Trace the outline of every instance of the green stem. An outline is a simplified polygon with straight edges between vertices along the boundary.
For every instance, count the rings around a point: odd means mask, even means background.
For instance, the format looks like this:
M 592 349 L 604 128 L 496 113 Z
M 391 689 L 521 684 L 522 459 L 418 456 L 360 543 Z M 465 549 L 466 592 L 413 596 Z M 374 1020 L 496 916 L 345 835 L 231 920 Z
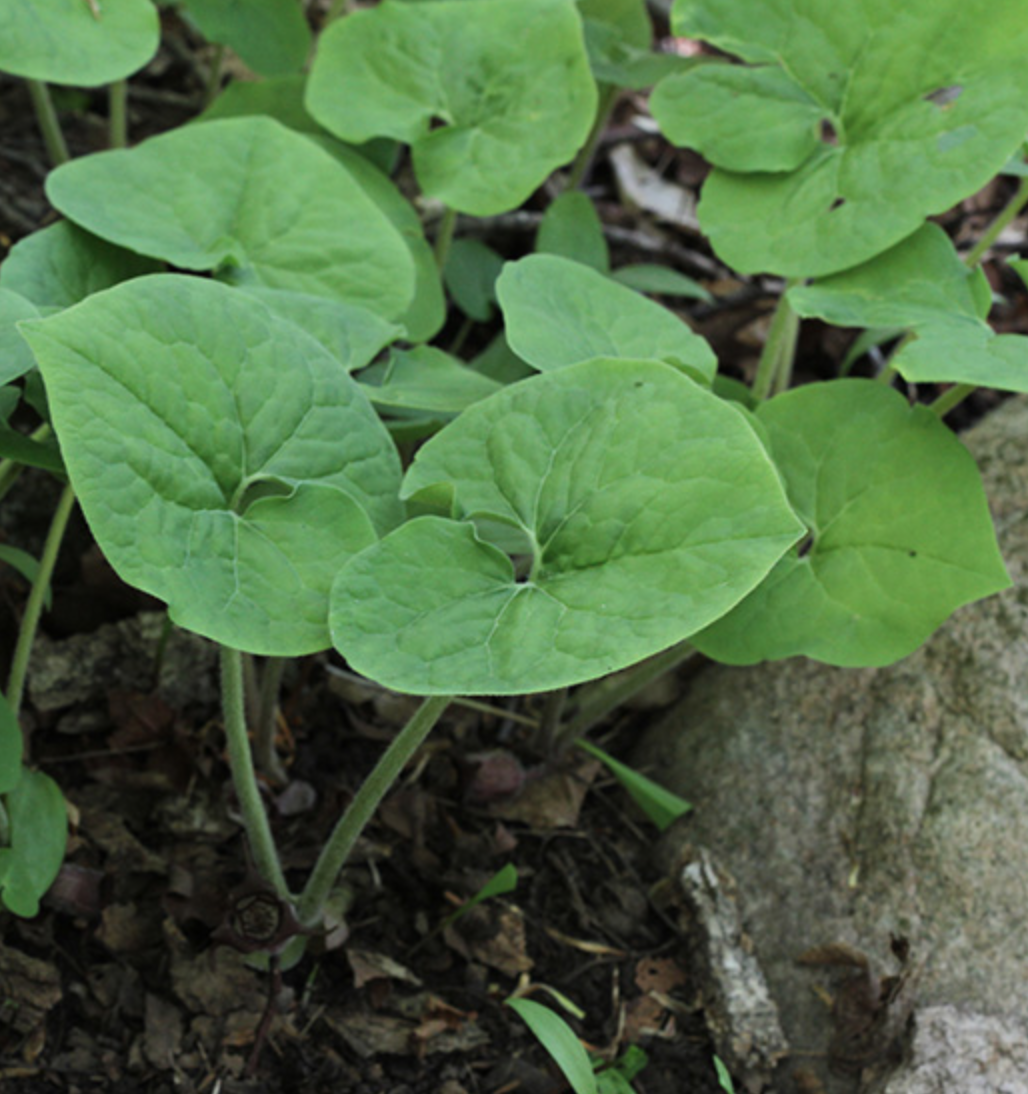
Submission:
M 38 570 L 27 600 L 12 661 L 7 691 L 7 699 L 16 716 L 20 709 L 31 651 L 49 584 L 53 573 L 60 547 L 75 501 L 73 488 L 69 485 L 64 488 L 53 515 L 41 557 Z
M 788 280 L 776 306 L 753 384 L 753 396 L 761 401 L 767 399 L 775 388 L 780 374 L 791 375 L 799 322 L 799 318 L 788 302 L 787 292 L 798 280 Z
M 445 266 L 453 239 L 457 220 L 457 211 L 450 207 L 446 207 L 437 230 L 434 249 L 437 268 L 441 271 Z
M 2 500 L 13 486 L 24 469 L 25 465 L 11 458 L 0 459 L 0 500 Z M 43 423 L 31 434 L 29 440 L 41 442 L 49 438 L 52 434 L 52 427 L 47 423 Z
M 611 712 L 641 691 L 653 681 L 694 655 L 697 650 L 687 641 L 682 641 L 662 652 L 626 670 L 583 690 L 582 700 L 576 713 L 560 730 L 560 741 L 569 747 L 577 736 L 583 735 Z
M 973 248 L 969 251 L 964 260 L 966 265 L 973 268 L 977 264 L 1003 231 L 1017 216 L 1028 203 L 1028 178 L 1023 178 L 1012 197 L 983 233 Z
M 408 761 L 422 743 L 452 700 L 450 696 L 438 696 L 425 699 L 410 720 L 393 740 L 375 767 L 358 789 L 352 803 L 340 819 L 320 854 L 299 900 L 299 916 L 301 923 L 309 926 L 317 923 L 323 908 L 356 841 L 383 798 L 394 784 Z
M 543 748 L 547 755 L 552 755 L 558 751 L 560 744 L 564 739 L 560 729 L 560 723 L 565 710 L 569 694 L 569 688 L 563 687 L 547 693 L 545 697 L 541 714 L 540 736 Z
M 277 784 L 284 785 L 288 780 L 288 775 L 282 765 L 275 748 L 275 738 L 279 696 L 286 658 L 271 657 L 266 659 L 261 671 L 254 737 L 254 751 L 257 764 L 261 770 Z
M 272 885 L 281 897 L 288 899 L 289 893 L 256 778 L 247 732 L 244 707 L 242 653 L 238 650 L 223 646 L 220 651 L 223 716 L 229 763 L 246 833 L 254 860 L 262 877 Z
M 0 802 L 0 847 L 7 847 L 10 843 L 10 828 L 8 815 L 1 799 Z
M 48 87 L 44 82 L 30 79 L 26 81 L 37 119 L 51 163 L 54 167 L 69 161 L 70 155 L 62 132 Z
M 977 389 L 977 385 L 969 384 L 955 384 L 940 395 L 929 405 L 928 409 L 941 418 L 971 395 Z
M 127 147 L 128 139 L 127 114 L 127 95 L 128 87 L 126 79 L 120 79 L 110 84 L 108 89 L 109 109 L 109 147 L 114 149 Z
M 203 103 L 205 107 L 210 105 L 218 95 L 220 89 L 222 70 L 226 47 L 222 44 L 216 44 L 213 52 L 204 95 Z
M 619 95 L 619 89 L 612 85 L 601 85 L 602 89 L 594 122 L 585 142 L 578 152 L 568 174 L 564 188 L 569 191 L 577 188 L 585 178 Z

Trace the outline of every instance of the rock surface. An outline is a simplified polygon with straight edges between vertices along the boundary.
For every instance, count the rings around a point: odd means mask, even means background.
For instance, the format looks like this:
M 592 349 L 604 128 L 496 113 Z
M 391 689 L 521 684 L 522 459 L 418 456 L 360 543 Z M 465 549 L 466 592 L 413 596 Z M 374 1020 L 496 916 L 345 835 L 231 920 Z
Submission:
M 801 659 L 749 668 L 711 667 L 643 742 L 637 760 L 697 807 L 675 837 L 710 849 L 737 882 L 744 923 L 754 941 L 794 1055 L 777 1070 L 773 1089 L 792 1094 L 796 1070 L 811 1071 L 830 1093 L 856 1090 L 862 1066 L 884 1065 L 878 1045 L 861 1058 L 862 1030 L 854 1028 L 847 1076 L 831 1075 L 824 1055 L 850 1035 L 833 1021 L 825 994 L 838 996 L 839 970 L 796 963 L 799 955 L 814 946 L 842 942 L 866 954 L 872 970 L 897 971 L 890 940 L 907 939 L 917 972 L 915 1006 L 953 1005 L 985 1015 L 1028 1020 L 1028 598 L 1028 402 L 1012 399 L 965 438 L 981 467 L 1014 588 L 958 612 L 920 651 L 886 670 L 842 670 Z M 889 1093 L 965 1089 L 959 1085 L 887 1087 Z M 1028 1093 L 1028 1071 L 1018 1087 L 980 1085 L 974 1089 Z

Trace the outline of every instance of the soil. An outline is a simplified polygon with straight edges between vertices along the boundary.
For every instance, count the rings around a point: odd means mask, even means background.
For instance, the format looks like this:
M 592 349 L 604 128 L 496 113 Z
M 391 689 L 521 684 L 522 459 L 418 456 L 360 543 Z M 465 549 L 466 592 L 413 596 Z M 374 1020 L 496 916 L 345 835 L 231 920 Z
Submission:
M 238 826 L 219 730 L 213 653 L 197 643 L 176 681 L 159 667 L 160 607 L 119 583 L 103 563 L 78 517 L 65 541 L 34 669 L 28 715 L 34 761 L 58 780 L 70 803 L 73 825 L 66 865 L 36 920 L 0 915 L 0 1087 L 9 1094 L 320 1091 L 378 1094 L 550 1094 L 569 1089 L 539 1044 L 503 1001 L 516 992 L 557 1009 L 596 1052 L 611 1063 L 638 1045 L 648 1061 L 631 1083 L 637 1094 L 720 1091 L 687 938 L 653 853 L 655 833 L 596 764 L 545 749 L 526 720 L 539 719 L 542 702 L 532 697 L 485 711 L 453 707 L 368 828 L 344 877 L 350 902 L 343 926 L 307 939 L 307 954 L 279 975 L 250 968 L 239 931 L 248 910 L 261 905 Z M 409 710 L 407 700 L 353 682 L 333 654 L 301 660 L 288 672 L 281 702 L 279 753 L 289 772 L 286 786 L 267 785 L 267 800 L 290 880 L 299 886 L 334 821 Z M 633 125 L 646 108 L 642 97 L 626 94 L 592 170 L 588 188 L 610 230 L 616 261 L 665 262 L 705 281 L 719 300 L 682 310 L 711 341 L 729 376 L 751 377 L 778 284 L 735 278 L 717 262 L 700 236 L 620 204 L 607 149 L 625 139 L 671 183 L 695 190 L 705 167 Z M 21 237 L 55 219 L 42 190 L 47 161 L 23 85 L 0 76 L 0 256 Z M 169 17 L 161 54 L 130 86 L 130 131 L 134 141 L 180 124 L 199 111 L 206 76 L 207 48 Z M 0 541 L 38 552 L 55 492 L 45 476 L 26 474 L 0 510 Z M 65 90 L 57 101 L 73 155 L 103 148 L 106 106 L 103 93 Z M 803 325 L 798 382 L 834 375 L 854 334 L 811 323 Z M 655 710 L 678 696 L 676 681 L 664 681 L 640 708 L 619 712 L 596 736 L 602 747 L 625 758 Z M 943 220 L 957 238 L 970 237 L 1003 203 L 1013 184 L 1001 179 Z M 509 258 L 527 251 L 547 195 L 541 194 L 518 216 L 499 218 L 490 241 Z M 17 625 L 27 589 L 14 570 L 0 566 L 0 657 Z M 517 888 L 451 918 L 493 875 L 512 863 Z M 106 665 L 59 695 L 45 668 L 56 661 L 73 666 Z M 1028 331 L 1023 294 L 999 313 L 1000 329 Z M 960 409 L 966 423 L 998 397 L 985 393 Z M 93 660 L 97 643 L 113 656 Z

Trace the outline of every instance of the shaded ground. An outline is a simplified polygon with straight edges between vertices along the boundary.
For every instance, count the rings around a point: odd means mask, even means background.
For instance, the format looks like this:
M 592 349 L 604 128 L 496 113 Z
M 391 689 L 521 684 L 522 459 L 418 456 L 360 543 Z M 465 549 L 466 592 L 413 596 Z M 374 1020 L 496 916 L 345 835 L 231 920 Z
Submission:
M 153 605 L 119 584 L 102 565 L 80 520 L 66 542 L 32 682 L 33 757 L 64 787 L 76 815 L 67 868 L 36 921 L 0 916 L 0 1085 L 15 1094 L 55 1091 L 347 1091 L 356 1094 L 548 1094 L 567 1089 L 504 1000 L 516 989 L 557 1008 L 559 992 L 585 1015 L 571 1022 L 584 1039 L 613 1060 L 638 1043 L 650 1061 L 632 1083 L 639 1094 L 718 1091 L 683 933 L 651 854 L 655 837 L 596 768 L 546 756 L 522 721 L 540 713 L 531 700 L 496 714 L 453 709 L 367 832 L 346 878 L 353 897 L 347 932 L 311 940 L 309 956 L 285 974 L 254 1077 L 243 1077 L 269 998 L 270 979 L 212 940 L 246 875 L 245 852 L 233 812 L 217 719 L 213 654 L 204 644 L 176 636 L 157 670 L 160 616 L 136 617 Z M 682 309 L 714 346 L 728 375 L 751 377 L 777 284 L 735 279 L 714 259 L 693 227 L 687 203 L 705 168 L 637 126 L 643 100 L 627 96 L 601 148 L 590 185 L 619 260 L 662 262 L 703 280 L 719 301 Z M 269 803 L 291 878 L 299 884 L 338 814 L 405 714 L 404 701 L 354 688 L 323 656 L 299 662 L 286 682 L 280 745 L 291 775 L 288 787 L 269 791 Z M 41 189 L 47 165 L 23 87 L 0 77 L 0 256 L 16 239 L 53 219 Z M 176 125 L 198 112 L 205 55 L 181 28 L 171 27 L 160 57 L 132 86 L 130 121 L 133 140 Z M 48 520 L 48 481 L 27 476 L 0 510 L 0 540 L 37 551 Z M 853 335 L 808 322 L 800 345 L 800 380 L 832 376 Z M 103 147 L 103 94 L 67 92 L 63 117 L 74 154 Z M 492 244 L 512 259 L 530 249 L 545 197 L 486 226 Z M 1001 179 L 945 221 L 957 238 L 967 238 L 1004 202 L 1011 185 Z M 442 928 L 447 917 L 508 862 L 518 869 L 518 888 Z M 672 188 L 630 210 L 617 197 L 627 159 Z M 26 594 L 14 571 L 0 566 L 0 641 L 12 635 Z M 603 746 L 623 755 L 650 715 L 638 710 L 615 718 Z M 1022 295 L 1000 315 L 999 328 L 1028 331 Z M 985 393 L 960 409 L 966 420 L 979 415 L 996 397 Z

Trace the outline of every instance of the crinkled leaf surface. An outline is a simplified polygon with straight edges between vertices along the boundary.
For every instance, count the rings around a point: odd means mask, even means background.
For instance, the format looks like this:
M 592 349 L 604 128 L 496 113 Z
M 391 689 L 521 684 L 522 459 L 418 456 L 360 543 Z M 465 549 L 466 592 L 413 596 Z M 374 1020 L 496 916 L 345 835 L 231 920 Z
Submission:
M 551 255 L 532 255 L 506 266 L 496 285 L 511 348 L 541 372 L 597 357 L 649 358 L 664 360 L 709 383 L 718 365 L 709 344 L 667 309 L 579 263 Z
M 483 374 L 467 367 L 463 362 L 435 347 L 419 346 L 407 351 L 395 350 L 383 366 L 374 366 L 362 373 L 359 379 L 366 394 L 375 405 L 443 413 L 457 413 L 474 403 L 486 398 L 500 390 L 501 385 Z
M 347 563 L 333 587 L 331 610 L 332 641 L 355 668 L 390 687 L 415 693 L 512 694 L 550 689 L 601 676 L 665 648 L 725 612 L 758 583 L 804 529 L 787 503 L 777 472 L 742 414 L 669 366 L 653 361 L 593 360 L 525 380 L 466 410 L 420 450 L 405 479 L 404 496 L 454 493 L 457 521 L 427 515 L 410 521 Z M 478 537 L 503 528 L 518 533 L 531 557 L 522 580 L 503 551 Z
M 68 221 L 60 221 L 19 240 L 0 267 L 0 287 L 18 292 L 40 308 L 65 308 L 93 293 L 129 279 L 158 271 L 160 264 L 152 259 L 114 245 Z
M 208 41 L 230 46 L 251 69 L 266 76 L 282 75 L 300 70 L 306 61 L 311 43 L 311 33 L 299 0 L 203 0 L 186 0 L 186 9 Z
M 540 224 L 536 240 L 536 252 L 563 257 L 594 269 L 605 274 L 610 270 L 609 250 L 601 222 L 591 199 L 581 191 L 571 190 L 562 193 L 549 205 Z
M 907 327 L 914 329 L 917 339 L 903 346 L 890 363 L 909 381 L 970 383 L 1015 391 L 1028 391 L 1028 338 L 1018 335 L 996 335 L 983 318 L 991 305 L 991 290 L 980 268 L 972 270 L 963 263 L 945 232 L 936 224 L 926 224 L 909 238 L 863 265 L 791 290 L 788 299 L 801 316 L 815 316 L 840 325 L 884 328 Z
M 360 304 L 390 319 L 399 318 L 413 297 L 414 265 L 404 240 L 344 167 L 306 138 L 267 118 L 247 117 L 189 126 L 157 136 L 132 149 L 109 151 L 77 159 L 53 171 L 46 180 L 47 197 L 67 216 L 102 238 L 189 270 L 216 270 L 222 279 L 331 297 Z
M 161 275 L 126 282 L 55 316 L 22 326 L 41 368 L 71 481 L 104 555 L 125 580 L 165 600 L 177 623 L 223 643 L 260 654 L 297 655 L 326 647 L 327 590 L 340 564 L 403 518 L 398 496 L 399 461 L 388 435 L 354 381 L 321 345 L 244 293 L 198 278 Z
M 405 333 L 402 327 L 359 305 L 307 294 L 247 285 L 242 289 L 262 303 L 278 316 L 297 325 L 327 348 L 348 372 L 365 367 L 379 351 Z
M 799 86 L 783 69 L 772 65 L 752 67 L 715 63 L 699 65 L 675 78 L 663 81 L 651 99 L 653 111 L 667 137 L 676 144 L 700 148 L 711 163 L 738 171 L 790 171 L 799 167 L 817 148 L 820 142 L 820 123 L 826 114 L 825 107 Z M 743 112 L 748 125 L 739 125 Z
M 771 455 L 783 475 L 790 499 L 810 530 L 809 537 L 780 561 L 762 584 L 733 611 L 691 639 L 701 651 L 721 661 L 741 664 L 800 655 L 842 666 L 884 665 L 910 654 L 958 607 L 1009 586 L 975 461 L 957 439 L 926 407 L 910 406 L 900 394 L 871 380 L 841 380 L 794 389 L 762 405 L 756 413 L 767 434 Z
M 144 66 L 155 55 L 159 42 L 159 20 L 152 0 L 106 0 L 99 19 L 84 0 L 5 0 L 0 6 L 0 71 L 27 78 L 67 85 L 94 86 L 125 78 Z
M 67 839 L 67 814 L 64 800 L 60 790 L 50 777 L 40 772 L 26 769 L 17 784 L 5 797 L 11 833 L 11 845 L 0 849 L 0 900 L 14 914 L 30 919 L 38 913 L 40 899 L 50 887 L 63 861 Z
M 940 212 L 985 184 L 1004 165 L 1028 129 L 1028 25 L 1022 0 L 910 0 L 902 4 L 857 0 L 844 4 L 815 0 L 802 4 L 731 0 L 675 0 L 672 29 L 678 34 L 701 38 L 751 63 L 748 67 L 700 66 L 667 79 L 654 97 L 653 111 L 664 129 L 718 163 L 704 187 L 699 216 L 721 258 L 743 272 L 771 271 L 788 276 L 819 276 L 857 265 L 915 231 L 926 215 Z M 760 106 L 771 82 L 772 99 Z
M 358 11 L 330 26 L 322 35 L 308 85 L 307 108 L 319 122 L 342 139 L 358 143 L 377 136 L 390 136 L 411 143 L 415 173 L 425 194 L 463 212 L 484 216 L 507 211 L 521 204 L 554 169 L 569 161 L 587 138 L 598 99 L 582 38 L 582 27 L 574 6 L 566 0 L 443 0 L 428 4 L 409 4 L 386 0 L 374 9 Z
M 0 287 L 0 385 L 6 384 L 19 377 L 34 367 L 35 361 L 27 345 L 17 329 L 16 324 L 22 320 L 36 318 L 40 314 L 33 304 L 18 293 Z
M 20 780 L 22 772 L 23 738 L 20 726 L 13 710 L 5 698 L 0 694 L 0 793 L 5 793 L 12 789 Z

